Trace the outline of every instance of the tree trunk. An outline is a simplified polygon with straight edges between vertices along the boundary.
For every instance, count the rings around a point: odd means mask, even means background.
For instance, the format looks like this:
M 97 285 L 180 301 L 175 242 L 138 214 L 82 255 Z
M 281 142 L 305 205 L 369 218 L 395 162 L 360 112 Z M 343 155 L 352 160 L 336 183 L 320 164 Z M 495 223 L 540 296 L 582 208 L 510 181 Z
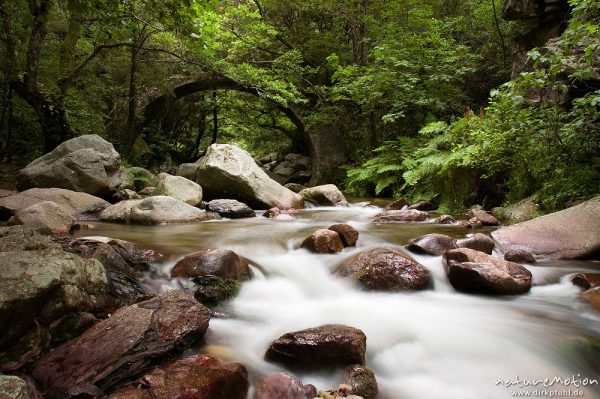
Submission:
M 217 96 L 217 92 L 213 91 L 212 95 L 213 107 L 213 130 L 212 134 L 211 145 L 216 143 L 218 135 L 218 111 Z
M 130 71 L 128 95 L 128 109 L 127 120 L 125 129 L 125 133 L 123 153 L 127 159 L 131 156 L 136 137 L 135 120 L 137 111 L 136 86 L 136 75 L 138 67 L 138 60 L 139 48 L 135 45 L 131 47 Z M 134 33 L 133 42 L 137 43 L 139 39 L 135 31 Z

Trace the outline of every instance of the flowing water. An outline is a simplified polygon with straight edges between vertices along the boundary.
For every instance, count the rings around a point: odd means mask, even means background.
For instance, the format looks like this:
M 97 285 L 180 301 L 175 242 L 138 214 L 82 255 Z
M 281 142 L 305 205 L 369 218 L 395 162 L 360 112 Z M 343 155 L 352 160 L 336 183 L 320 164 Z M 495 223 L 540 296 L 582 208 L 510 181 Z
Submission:
M 527 391 L 540 390 L 542 396 L 600 398 L 598 384 L 585 385 L 585 379 L 599 379 L 600 347 L 595 338 L 600 336 L 600 318 L 581 301 L 578 289 L 568 281 L 573 273 L 600 269 L 600 263 L 567 261 L 541 262 L 527 268 L 533 273 L 535 285 L 529 294 L 517 297 L 488 297 L 456 293 L 447 281 L 440 257 L 411 255 L 433 273 L 434 290 L 415 293 L 382 293 L 364 292 L 331 275 L 331 271 L 348 257 L 366 248 L 384 245 L 400 249 L 412 239 L 434 231 L 462 238 L 467 232 L 456 227 L 422 223 L 376 225 L 369 222 L 369 218 L 381 210 L 375 207 L 351 207 L 347 208 L 316 208 L 302 211 L 292 220 L 271 220 L 261 217 L 239 220 L 226 220 L 187 225 L 152 226 L 129 226 L 90 222 L 77 236 L 106 236 L 128 240 L 168 255 L 145 279 L 145 284 L 156 290 L 172 289 L 177 283 L 168 280 L 169 269 L 184 255 L 209 248 L 230 248 L 255 265 L 255 279 L 244 283 L 240 295 L 220 309 L 232 317 L 212 319 L 203 350 L 229 360 L 237 360 L 247 365 L 252 378 L 269 371 L 282 370 L 278 366 L 265 362 L 263 356 L 270 343 L 284 333 L 331 323 L 345 324 L 363 330 L 367 337 L 367 365 L 375 371 L 379 385 L 381 399 L 464 399 L 509 398 Z M 301 241 L 315 230 L 340 222 L 349 223 L 360 231 L 358 246 L 336 255 L 315 255 L 298 248 Z M 312 383 L 321 390 L 339 386 L 341 376 L 333 374 L 296 374 L 306 383 Z M 560 378 L 572 378 L 576 380 L 520 389 L 515 382 Z

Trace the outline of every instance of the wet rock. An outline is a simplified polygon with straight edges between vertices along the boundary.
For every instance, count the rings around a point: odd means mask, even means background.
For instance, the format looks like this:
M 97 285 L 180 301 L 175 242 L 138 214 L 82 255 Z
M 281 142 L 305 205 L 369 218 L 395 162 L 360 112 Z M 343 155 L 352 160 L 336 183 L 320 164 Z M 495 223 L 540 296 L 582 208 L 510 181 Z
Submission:
M 104 221 L 133 224 L 151 224 L 186 223 L 199 222 L 218 218 L 218 216 L 204 211 L 171 197 L 165 196 L 154 196 L 139 200 L 133 200 L 123 201 L 107 208 L 100 214 L 100 219 Z
M 275 207 L 282 209 L 295 208 L 304 208 L 304 202 L 301 196 L 287 189 L 272 179 L 257 165 L 249 154 L 235 145 L 221 144 L 213 144 L 209 148 L 205 156 L 196 163 L 186 166 L 184 176 L 200 184 L 204 191 L 205 198 L 209 200 L 224 198 L 236 199 L 256 209 Z M 183 175 L 181 168 L 178 174 Z
M 435 219 L 434 223 L 437 224 L 454 224 L 458 223 L 457 221 L 453 216 L 449 215 L 441 215 L 441 216 Z
M 372 221 L 375 223 L 384 223 L 407 222 L 418 222 L 425 221 L 429 216 L 427 212 L 423 212 L 418 210 L 412 210 L 406 209 L 404 210 L 397 210 L 385 211 L 373 217 Z
M 325 185 L 317 186 L 302 190 L 299 194 L 307 201 L 319 206 L 347 206 L 348 202 L 340 190 L 334 184 L 329 184 Z
M 389 203 L 385 208 L 387 210 L 401 210 L 405 208 L 408 208 L 409 204 L 408 200 L 404 198 L 400 198 Z
M 346 247 L 352 247 L 356 245 L 359 236 L 359 232 L 353 227 L 347 224 L 334 224 L 328 228 L 328 229 L 337 233 L 342 241 L 343 245 Z
M 165 173 L 160 175 L 159 176 L 159 181 L 153 194 L 153 196 L 168 196 L 195 207 L 202 202 L 202 189 L 200 185 L 190 180 L 180 176 L 173 176 Z
M 571 280 L 573 284 L 582 288 L 586 290 L 600 286 L 600 273 L 581 273 L 574 276 Z
M 373 370 L 363 365 L 358 364 L 349 366 L 344 371 L 344 376 L 345 384 L 351 387 L 351 393 L 366 399 L 375 399 L 379 393 L 377 381 Z
M 134 187 L 135 191 L 141 191 L 146 188 L 151 187 L 156 187 L 158 184 L 158 180 L 156 176 L 152 173 L 144 168 L 138 167 L 132 167 L 128 170 L 133 174 L 134 180 Z
M 520 263 L 536 263 L 536 259 L 534 258 L 532 254 L 527 251 L 521 250 L 510 250 L 504 254 L 504 259 L 508 261 Z
M 409 206 L 408 207 L 407 209 L 411 210 L 428 211 L 432 211 L 436 209 L 438 207 L 429 201 L 420 201 L 416 203 Z
M 48 399 L 61 399 L 79 397 L 96 397 L 122 381 L 137 376 L 158 359 L 164 358 L 175 352 L 183 351 L 195 341 L 203 336 L 209 326 L 210 310 L 180 291 L 169 291 L 147 301 L 119 309 L 110 317 L 93 326 L 78 337 L 65 343 L 36 361 L 32 368 L 32 375 L 40 388 L 45 392 Z
M 334 231 L 322 229 L 316 231 L 302 242 L 301 247 L 315 253 L 326 254 L 330 254 L 340 252 L 343 250 L 344 246 L 342 241 L 338 233 Z
M 498 220 L 492 215 L 488 213 L 481 209 L 471 209 L 469 212 L 469 216 L 478 220 L 482 225 L 487 226 L 498 226 L 499 224 Z
M 75 224 L 76 219 L 65 211 L 59 206 L 53 202 L 45 201 L 33 205 L 24 209 L 19 210 L 15 216 L 9 220 L 9 225 L 22 225 L 42 234 L 55 235 L 63 235 L 68 234 L 71 228 Z
M 429 270 L 418 264 L 396 249 L 383 247 L 366 250 L 346 261 L 335 270 L 334 274 L 346 277 L 355 282 L 363 288 L 369 290 L 393 292 L 419 290 L 431 288 L 432 284 Z
M 26 381 L 16 376 L 0 375 L 0 399 L 28 399 L 32 398 L 29 392 Z
M 420 253 L 436 256 L 440 256 L 448 250 L 457 248 L 456 240 L 446 235 L 434 233 L 432 234 L 428 234 L 412 241 L 406 248 L 413 252 Z
M 272 343 L 265 355 L 266 361 L 280 363 L 292 368 L 303 369 L 310 371 L 346 366 L 354 364 L 364 364 L 366 347 L 366 336 L 361 330 L 347 326 L 331 324 L 285 334 Z
M 537 258 L 564 259 L 577 259 L 598 258 L 600 251 L 600 200 L 600 196 L 581 204 L 564 210 L 521 223 L 499 229 L 493 232 L 492 236 L 503 252 L 507 252 L 511 250 L 526 250 Z
M 306 187 L 300 184 L 296 183 L 288 183 L 283 186 L 285 187 L 296 193 L 299 193 L 305 189 L 306 189 Z
M 34 319 L 38 319 L 46 325 L 70 313 L 94 309 L 96 296 L 108 293 L 108 281 L 105 270 L 100 263 L 94 260 L 85 260 L 76 255 L 59 250 L 47 249 L 27 252 L 0 252 L 0 332 L 0 349 L 7 348 L 34 327 Z
M 27 228 L 19 224 L 18 226 L 0 227 L 0 252 L 19 251 L 26 251 L 46 249 L 60 249 L 60 245 L 52 240 L 49 236 L 41 234 L 29 228 Z
M 491 254 L 495 246 L 495 241 L 486 235 L 481 233 L 476 233 L 465 238 L 457 240 L 457 244 L 458 248 L 467 248 L 486 253 L 487 254 Z
M 111 204 L 102 199 L 85 193 L 81 193 L 63 189 L 55 188 L 40 189 L 36 188 L 24 191 L 12 196 L 0 198 L 0 220 L 7 220 L 21 210 L 41 202 L 50 201 L 55 203 L 67 213 L 76 218 L 81 218 L 81 216 L 95 216 Z
M 221 216 L 226 218 L 235 219 L 242 218 L 255 217 L 256 215 L 255 211 L 253 210 L 245 204 L 240 202 L 236 200 L 224 199 L 214 200 L 210 201 L 207 205 L 207 210 L 213 212 L 217 213 Z
M 84 135 L 62 143 L 51 152 L 33 161 L 20 171 L 18 185 L 19 190 L 25 190 L 31 188 L 61 188 L 106 197 L 115 193 L 121 182 L 121 160 L 113 145 L 97 135 Z
M 246 399 L 247 392 L 249 387 L 247 371 L 246 367 L 239 363 L 223 363 L 217 358 L 204 355 L 196 355 L 182 359 L 166 361 L 145 374 L 139 379 L 125 386 L 118 389 L 107 398 L 110 399 L 157 399 L 161 398 L 202 399 Z
M 274 207 L 264 212 L 262 216 L 268 218 L 273 218 L 281 214 L 281 212 L 278 207 Z
M 225 279 L 215 276 L 201 276 L 193 279 L 193 282 L 196 288 L 194 292 L 194 297 L 201 303 L 209 307 L 214 307 L 234 297 L 238 294 L 241 287 L 239 280 L 231 279 Z
M 312 399 L 317 395 L 316 388 L 311 385 L 304 385 L 301 380 L 283 372 L 279 372 L 264 375 L 256 381 L 253 399 Z
M 510 262 L 467 248 L 461 248 L 446 252 L 443 256 L 443 263 L 450 282 L 457 291 L 472 293 L 511 295 L 523 294 L 530 290 L 532 282 L 532 275 L 527 269 L 518 264 Z
M 185 257 L 179 261 L 171 271 L 171 277 L 185 277 L 189 278 L 210 275 L 220 277 L 224 279 L 231 279 L 241 281 L 245 281 L 251 278 L 252 273 L 247 262 L 232 251 L 227 249 L 213 249 L 192 254 Z

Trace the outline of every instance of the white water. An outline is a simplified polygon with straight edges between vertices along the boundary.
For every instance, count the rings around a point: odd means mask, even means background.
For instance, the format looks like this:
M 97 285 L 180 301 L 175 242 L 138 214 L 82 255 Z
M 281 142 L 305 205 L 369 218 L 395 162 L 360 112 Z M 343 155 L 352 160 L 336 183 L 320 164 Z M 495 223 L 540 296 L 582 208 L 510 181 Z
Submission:
M 211 320 L 207 340 L 207 351 L 246 364 L 253 377 L 281 368 L 262 359 L 270 343 L 284 333 L 331 323 L 345 324 L 363 330 L 367 337 L 367 365 L 374 370 L 379 384 L 381 399 L 461 399 L 510 398 L 517 389 L 495 385 L 497 380 L 538 379 L 562 377 L 600 378 L 569 351 L 562 350 L 571 340 L 600 333 L 600 319 L 579 300 L 579 290 L 569 282 L 568 275 L 591 268 L 591 262 L 561 262 L 529 267 L 537 285 L 528 295 L 503 298 L 458 294 L 448 283 L 439 257 L 413 256 L 433 273 L 435 290 L 414 293 L 392 294 L 363 292 L 353 287 L 344 280 L 332 276 L 330 271 L 348 256 L 371 246 L 404 244 L 406 235 L 414 237 L 433 231 L 449 232 L 447 227 L 426 225 L 371 225 L 367 220 L 378 210 L 369 208 L 344 209 L 318 209 L 305 212 L 296 221 L 229 221 L 190 226 L 171 227 L 167 230 L 152 230 L 168 242 L 181 244 L 179 237 L 195 238 L 197 248 L 224 247 L 232 249 L 258 265 L 267 273 L 244 284 L 240 294 L 223 309 L 234 318 Z M 316 255 L 297 248 L 299 241 L 315 230 L 343 220 L 353 225 L 361 232 L 358 248 L 336 255 Z M 321 390 L 339 386 L 340 375 L 297 375 L 306 383 L 311 383 Z M 556 385 L 549 389 L 581 389 L 586 399 L 600 396 L 588 387 L 565 387 Z M 180 255 L 191 251 L 187 241 Z M 132 239 L 126 235 L 118 238 Z

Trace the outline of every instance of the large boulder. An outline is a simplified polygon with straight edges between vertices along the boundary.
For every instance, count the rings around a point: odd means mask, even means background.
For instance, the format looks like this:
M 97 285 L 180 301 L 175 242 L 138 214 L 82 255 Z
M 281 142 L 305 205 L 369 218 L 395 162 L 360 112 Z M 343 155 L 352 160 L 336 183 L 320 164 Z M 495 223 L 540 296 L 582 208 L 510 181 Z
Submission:
M 118 389 L 110 395 L 107 399 L 152 399 L 156 398 L 207 399 L 246 399 L 247 393 L 249 387 L 247 370 L 245 366 L 239 363 L 223 363 L 217 358 L 204 355 L 195 355 L 179 360 L 170 360 L 160 364 L 137 380 Z
M 193 206 L 199 205 L 202 201 L 202 189 L 200 185 L 190 180 L 180 176 L 173 176 L 166 173 L 159 175 L 159 181 L 153 193 L 153 196 L 168 196 Z
M 236 199 L 256 209 L 276 207 L 283 209 L 296 208 L 303 208 L 304 204 L 302 197 L 281 185 L 269 177 L 255 162 L 249 154 L 235 145 L 221 144 L 213 144 L 209 148 L 205 156 L 196 163 L 182 165 L 177 173 L 200 184 L 204 191 L 204 195 L 207 200 L 225 198 Z
M 493 211 L 494 215 L 504 224 L 509 225 L 522 222 L 533 219 L 541 215 L 538 203 L 538 200 L 536 196 L 531 196 L 513 204 L 503 207 L 494 208 Z
M 348 202 L 342 192 L 333 184 L 324 185 L 307 188 L 298 193 L 307 201 L 319 206 L 348 206 Z
M 56 187 L 102 196 L 108 196 L 113 194 L 121 183 L 121 161 L 120 156 L 111 144 L 97 135 L 86 135 L 71 139 L 61 144 L 49 153 L 33 161 L 20 171 L 18 186 L 19 190 L 24 190 L 35 187 L 42 188 Z
M 206 209 L 212 212 L 218 213 L 222 217 L 233 219 L 255 217 L 256 215 L 255 211 L 253 210 L 245 204 L 240 202 L 236 200 L 226 199 L 221 199 L 208 202 Z
M 596 258 L 600 257 L 600 204 L 600 196 L 576 206 L 531 220 L 493 231 L 492 236 L 500 248 L 504 252 L 512 250 L 524 250 L 529 252 L 537 258 L 564 259 L 575 259 Z
M 430 273 L 425 267 L 417 263 L 396 249 L 383 247 L 365 250 L 345 262 L 334 271 L 335 274 L 348 278 L 363 288 L 369 290 L 396 292 L 429 289 L 432 285 Z
M 54 249 L 46 249 L 37 251 L 19 252 L 0 252 L 0 332 L 0 349 L 11 345 L 25 333 L 34 327 L 34 319 L 40 320 L 46 325 L 70 313 L 94 309 L 97 296 L 108 293 L 108 279 L 104 268 L 98 261 L 82 259 L 77 255 Z
M 104 209 L 110 205 L 107 201 L 89 194 L 58 188 L 50 188 L 42 189 L 34 188 L 16 194 L 11 196 L 0 198 L 0 220 L 7 220 L 21 210 L 41 202 L 49 201 L 53 202 L 63 209 L 68 214 L 76 218 L 95 218 Z
M 171 277 L 183 277 L 190 278 L 202 276 L 216 276 L 225 279 L 231 279 L 241 281 L 245 281 L 251 278 L 252 273 L 247 262 L 232 251 L 227 249 L 213 249 L 192 254 L 185 257 L 178 262 L 171 271 Z
M 203 221 L 218 218 L 218 216 L 204 211 L 171 197 L 165 196 L 153 196 L 140 200 L 129 200 L 120 202 L 105 209 L 100 215 L 100 219 L 104 221 L 113 222 L 135 224 L 150 224 L 187 223 Z
M 331 324 L 285 334 L 273 342 L 265 354 L 265 360 L 280 363 L 292 368 L 302 369 L 309 371 L 348 366 L 354 364 L 365 364 L 366 336 L 361 330 L 347 326 Z
M 312 399 L 316 397 L 317 393 L 315 387 L 311 385 L 304 385 L 301 380 L 283 372 L 277 372 L 263 376 L 256 381 L 255 387 L 255 391 L 253 399 Z
M 172 354 L 186 349 L 206 332 L 210 318 L 210 310 L 180 291 L 168 291 L 152 299 L 120 309 L 106 319 L 95 325 L 76 338 L 65 343 L 42 357 L 34 363 L 31 374 L 48 399 L 63 399 L 77 397 L 101 397 L 103 393 L 120 382 L 137 376 L 153 363 Z
M 458 291 L 470 293 L 509 295 L 523 294 L 530 290 L 532 283 L 532 275 L 527 269 L 518 264 L 494 257 L 485 253 L 466 248 L 447 251 L 443 256 L 443 264 L 449 280 L 453 287 Z
M 75 223 L 76 219 L 65 211 L 56 203 L 49 201 L 45 201 L 30 206 L 24 209 L 19 210 L 14 217 L 10 219 L 9 224 L 18 225 L 22 225 L 43 234 L 54 235 L 52 234 L 63 235 L 68 234 L 71 228 Z
M 426 212 L 413 209 L 404 209 L 402 210 L 393 210 L 385 211 L 374 216 L 371 220 L 375 223 L 390 223 L 413 222 L 421 222 L 426 220 L 430 215 Z
M 320 229 L 316 231 L 302 242 L 301 247 L 315 253 L 324 254 L 331 254 L 343 251 L 344 245 L 338 233 L 328 229 Z

